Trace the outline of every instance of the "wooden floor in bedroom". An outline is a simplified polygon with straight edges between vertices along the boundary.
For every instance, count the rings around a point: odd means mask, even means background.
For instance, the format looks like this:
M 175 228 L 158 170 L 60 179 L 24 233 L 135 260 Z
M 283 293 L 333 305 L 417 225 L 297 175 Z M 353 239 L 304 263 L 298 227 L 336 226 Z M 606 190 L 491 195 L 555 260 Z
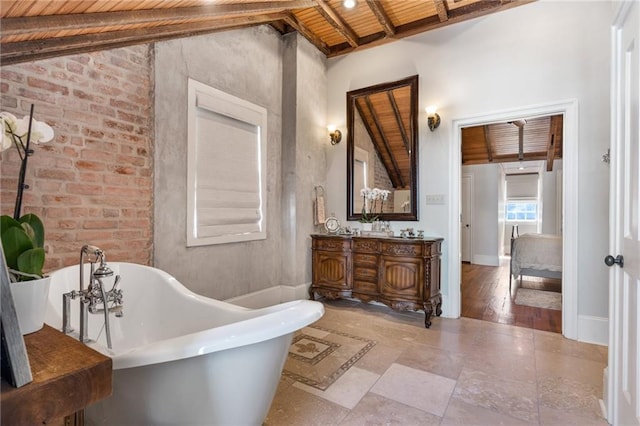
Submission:
M 513 282 L 511 292 L 509 288 L 509 270 L 508 263 L 504 262 L 502 266 L 497 267 L 477 265 L 462 263 L 461 272 L 461 316 L 465 317 L 493 322 L 513 325 L 558 333 L 562 333 L 562 311 L 518 305 L 515 304 L 516 289 L 519 284 Z M 561 292 L 561 281 L 559 280 L 531 277 L 524 277 L 523 287 L 549 291 Z

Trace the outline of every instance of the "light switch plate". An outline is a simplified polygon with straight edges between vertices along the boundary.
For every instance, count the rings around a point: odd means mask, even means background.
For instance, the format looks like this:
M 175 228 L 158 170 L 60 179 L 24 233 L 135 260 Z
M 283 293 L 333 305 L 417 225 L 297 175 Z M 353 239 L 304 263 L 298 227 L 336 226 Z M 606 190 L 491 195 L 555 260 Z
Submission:
M 426 195 L 426 204 L 445 204 L 445 195 L 443 194 L 430 194 Z

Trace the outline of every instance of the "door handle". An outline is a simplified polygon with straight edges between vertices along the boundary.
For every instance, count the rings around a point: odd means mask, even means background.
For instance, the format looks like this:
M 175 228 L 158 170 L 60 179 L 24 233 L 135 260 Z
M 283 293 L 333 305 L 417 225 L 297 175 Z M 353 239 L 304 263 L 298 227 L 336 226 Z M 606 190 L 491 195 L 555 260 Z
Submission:
M 605 257 L 604 261 L 606 265 L 610 267 L 614 265 L 614 264 L 618 264 L 621 268 L 624 266 L 624 257 L 621 255 L 617 255 L 615 258 L 611 255 L 609 255 Z

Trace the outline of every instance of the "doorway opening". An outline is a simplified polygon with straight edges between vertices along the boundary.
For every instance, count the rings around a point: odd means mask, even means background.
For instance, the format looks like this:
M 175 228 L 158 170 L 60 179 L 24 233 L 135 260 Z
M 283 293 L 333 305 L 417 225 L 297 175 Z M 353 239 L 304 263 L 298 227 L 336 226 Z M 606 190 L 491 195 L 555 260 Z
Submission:
M 577 335 L 577 190 L 577 113 L 577 101 L 570 100 L 471 117 L 453 121 L 452 144 L 455 148 L 451 149 L 451 164 L 462 164 L 462 133 L 465 128 L 501 123 L 513 123 L 525 117 L 531 118 L 561 115 L 563 122 L 562 130 L 563 152 L 563 172 L 560 184 L 563 195 L 560 210 L 561 218 L 559 222 L 562 232 L 562 310 L 561 317 L 563 336 L 574 339 Z M 445 306 L 448 310 L 447 316 L 457 317 L 461 316 L 463 266 L 461 262 L 463 224 L 459 221 L 462 211 L 461 207 L 462 165 L 452 170 L 451 188 L 451 218 L 457 218 L 450 221 L 450 234 L 451 253 L 455 254 L 449 263 L 448 269 L 450 286 Z M 495 266 L 500 268 L 500 258 L 496 248 Z M 479 186 L 476 180 L 473 184 L 476 192 Z M 477 244 L 478 237 L 474 237 L 471 244 Z M 496 151 L 491 154 L 496 158 L 500 154 Z M 496 246 L 501 237 L 496 237 Z M 573 188 L 570 192 L 565 189 Z
M 548 125 L 535 127 L 531 130 L 521 128 L 521 162 L 507 162 L 509 156 L 518 157 L 518 131 L 489 139 L 494 125 L 482 126 L 462 130 L 461 228 L 461 316 L 470 318 L 562 333 L 562 185 L 562 140 L 551 132 Z M 490 153 L 500 147 L 501 159 L 478 159 L 479 146 Z M 521 119 L 521 123 L 552 122 L 549 116 L 533 120 Z M 467 136 L 479 127 L 486 128 L 479 139 Z M 538 159 L 542 157 L 553 158 L 553 165 Z M 471 151 L 477 159 L 469 161 L 465 155 Z M 542 139 L 555 139 L 556 143 L 541 143 Z M 535 144 L 548 151 L 535 151 Z M 561 133 L 563 128 L 557 127 L 555 131 Z M 556 153 L 547 152 L 555 147 Z

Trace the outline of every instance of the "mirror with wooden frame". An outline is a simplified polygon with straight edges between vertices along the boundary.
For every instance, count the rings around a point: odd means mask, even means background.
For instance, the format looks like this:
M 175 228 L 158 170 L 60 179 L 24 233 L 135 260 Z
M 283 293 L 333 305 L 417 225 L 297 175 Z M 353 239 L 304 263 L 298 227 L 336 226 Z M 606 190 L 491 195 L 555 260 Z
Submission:
M 383 221 L 418 221 L 417 208 L 418 115 L 418 76 L 416 75 L 401 80 L 377 85 L 347 92 L 347 219 L 352 220 L 361 220 L 364 212 L 365 218 L 375 217 Z M 363 192 L 375 189 L 388 191 L 386 200 L 368 198 Z

